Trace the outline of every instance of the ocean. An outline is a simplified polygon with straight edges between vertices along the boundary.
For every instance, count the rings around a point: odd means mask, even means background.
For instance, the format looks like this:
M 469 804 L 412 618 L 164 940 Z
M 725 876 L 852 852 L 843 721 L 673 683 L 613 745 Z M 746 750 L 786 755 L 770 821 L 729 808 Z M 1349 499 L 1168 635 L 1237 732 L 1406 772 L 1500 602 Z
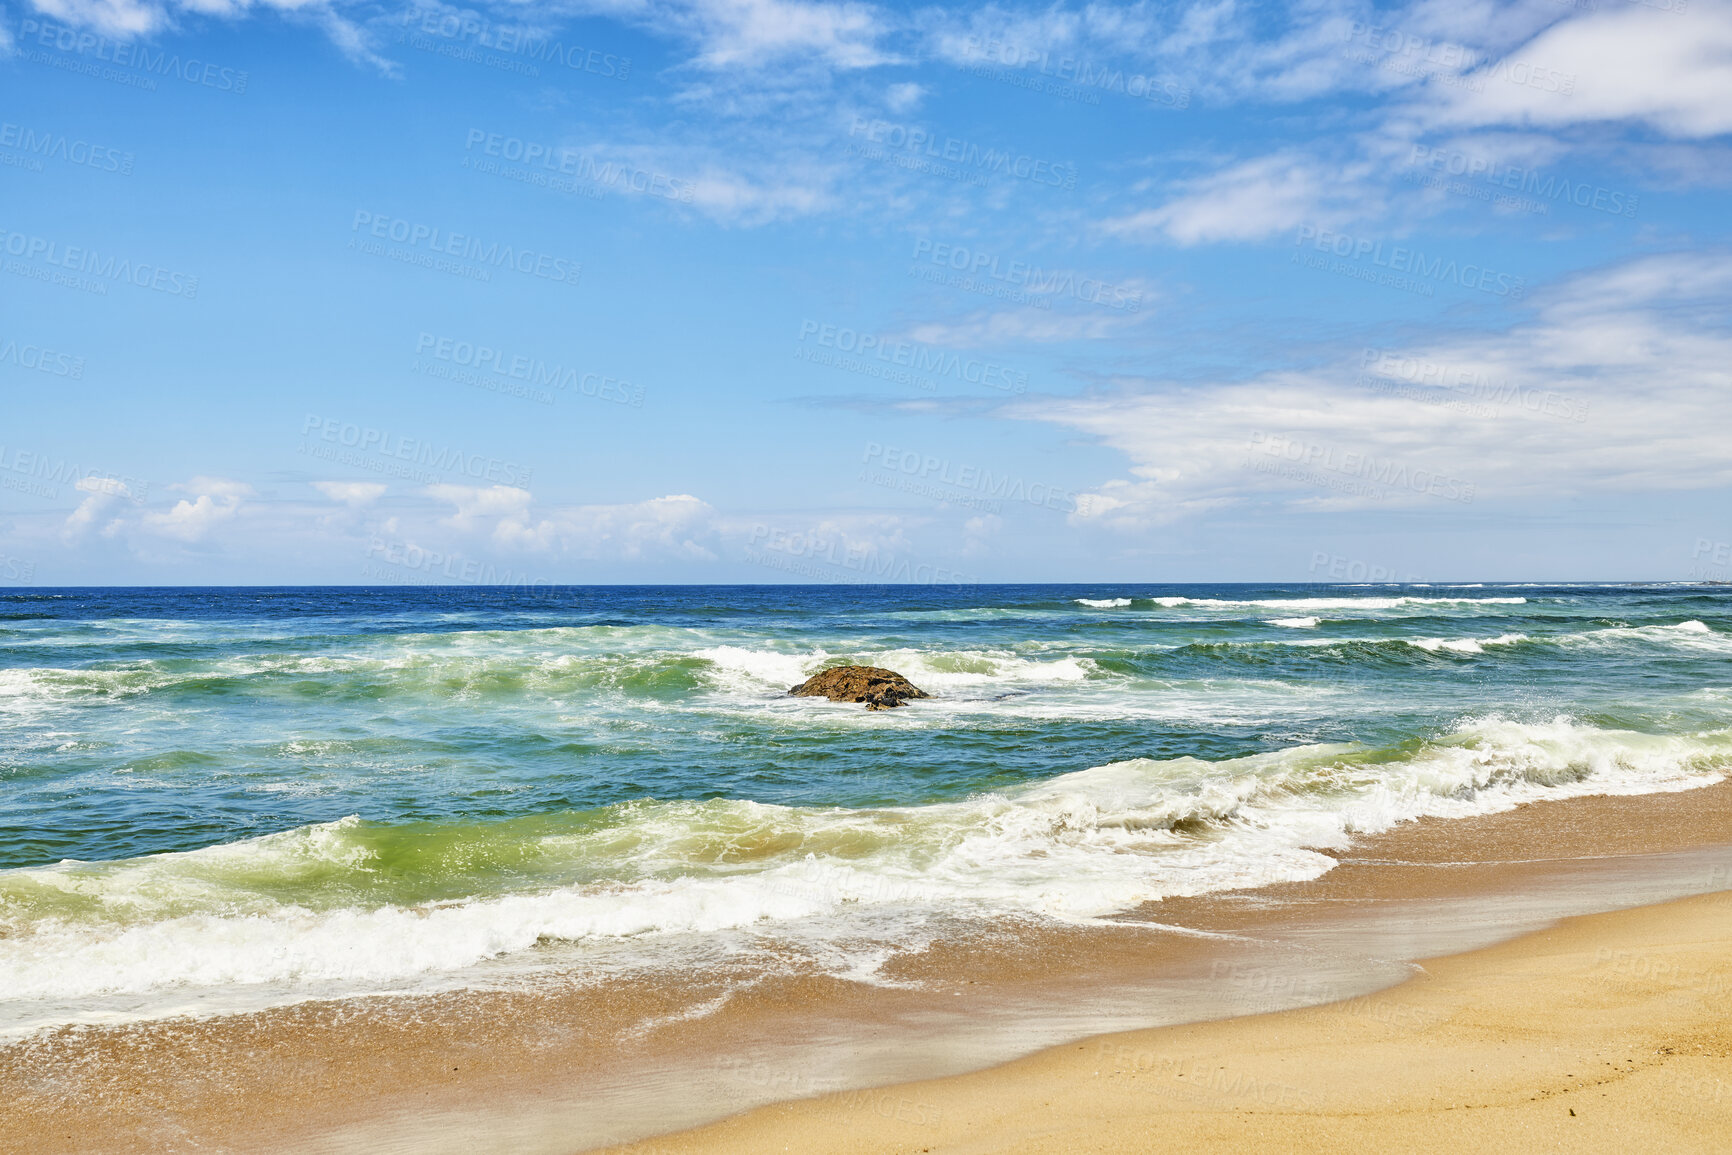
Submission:
M 887 959 L 1009 919 L 1087 927 L 1158 900 L 1320 877 L 1349 840 L 1421 816 L 1469 819 L 1546 798 L 1688 790 L 1723 780 L 1732 762 L 1732 590 L 1705 585 L 1229 585 L 23 589 L 0 593 L 0 1032 L 244 1010 L 317 999 L 567 982 L 720 967 L 801 972 L 883 983 Z M 820 667 L 845 661 L 894 668 L 934 697 L 887 712 L 785 694 Z

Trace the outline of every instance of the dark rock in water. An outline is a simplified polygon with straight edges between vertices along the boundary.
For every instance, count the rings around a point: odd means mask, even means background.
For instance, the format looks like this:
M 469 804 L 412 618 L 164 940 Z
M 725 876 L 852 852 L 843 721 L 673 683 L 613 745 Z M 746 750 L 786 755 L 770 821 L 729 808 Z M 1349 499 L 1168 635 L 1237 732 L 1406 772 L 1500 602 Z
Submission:
M 850 665 L 824 670 L 789 691 L 792 696 L 824 696 L 834 701 L 864 702 L 870 711 L 898 707 L 907 699 L 927 698 L 932 696 L 914 686 L 898 673 L 884 668 Z

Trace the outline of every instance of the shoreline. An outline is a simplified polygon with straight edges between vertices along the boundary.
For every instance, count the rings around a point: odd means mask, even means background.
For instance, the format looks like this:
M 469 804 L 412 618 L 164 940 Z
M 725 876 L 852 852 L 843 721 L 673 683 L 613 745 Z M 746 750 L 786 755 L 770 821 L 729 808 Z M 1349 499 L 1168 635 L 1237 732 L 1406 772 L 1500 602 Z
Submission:
M 302 1004 L 249 1014 L 48 1031 L 0 1049 L 0 1135 L 28 1135 L 27 1150 L 145 1150 L 196 1144 L 218 1150 L 577 1152 L 639 1138 L 657 1150 L 654 1135 L 696 1126 L 727 1127 L 786 1100 L 815 1100 L 851 1138 L 906 1096 L 890 1087 L 949 1085 L 1123 1030 L 1244 1022 L 1248 1016 L 1331 1003 L 1366 1007 L 1417 969 L 1407 960 L 1483 948 L 1571 916 L 1732 887 L 1732 781 L 1678 793 L 1550 799 L 1486 817 L 1410 822 L 1331 854 L 1339 864 L 1318 879 L 1153 904 L 1100 927 L 1013 924 L 936 942 L 883 967 L 889 987 L 825 977 L 734 976 L 726 970 L 576 989 L 489 991 Z M 1367 1023 L 1405 1011 L 1360 1012 Z
M 1053 1048 L 991 1069 L 849 1095 L 771 1105 L 692 1130 L 609 1149 L 622 1155 L 755 1152 L 1067 1152 L 1399 1150 L 1521 1152 L 1536 1150 L 1714 1152 L 1732 1149 L 1732 1025 L 1722 1011 L 1732 987 L 1732 895 L 1724 892 L 1571 919 L 1510 941 L 1425 962 L 1413 979 L 1386 990 L 1335 1004 L 1102 1036 Z

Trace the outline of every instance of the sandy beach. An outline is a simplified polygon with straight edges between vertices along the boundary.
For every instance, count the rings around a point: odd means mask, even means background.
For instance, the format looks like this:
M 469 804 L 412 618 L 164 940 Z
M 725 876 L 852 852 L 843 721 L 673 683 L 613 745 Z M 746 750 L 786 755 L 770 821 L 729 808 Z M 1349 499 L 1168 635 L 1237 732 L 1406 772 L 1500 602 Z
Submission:
M 1725 1152 L 1732 1136 L 1732 0 L 1330 3 L 746 0 L 443 4 L 308 0 L 26 0 L 0 17 L 0 1154 L 4 1155 L 613 1155 L 1003 1152 Z
M 1268 1015 L 1106 1036 L 1052 1050 L 984 1072 L 762 1109 L 697 1130 L 619 1149 L 641 1155 L 706 1152 L 973 1152 L 1320 1151 L 1324 1150 L 1717 1152 L 1732 1149 L 1732 1024 L 1725 1012 L 1732 986 L 1732 900 L 1720 894 L 1575 919 L 1500 946 L 1425 962 L 1422 973 L 1399 987 L 1344 1003 Z
M 1469 821 L 1422 820 L 1358 842 L 1320 879 L 1151 905 L 1115 929 L 1018 929 L 914 950 L 891 971 L 908 984 L 895 988 L 805 977 L 730 988 L 726 972 L 686 981 L 316 1002 L 246 1014 L 52 1030 L 0 1048 L 0 1149 L 11 1151 L 273 1150 L 335 1152 L 576 1152 L 645 1136 L 631 1151 L 1161 1150 L 1170 1145 L 1301 1150 L 1381 1141 L 1416 1150 L 1466 1142 L 1488 1150 L 1603 1141 L 1628 1150 L 1716 1150 L 1732 1137 L 1732 1063 L 1724 1009 L 1732 978 L 1732 903 L 1722 891 L 1732 884 L 1732 783 L 1685 792 L 1544 802 Z M 1573 911 L 1631 907 L 1682 894 L 1703 896 L 1575 919 L 1513 939 Z M 1190 1023 L 1108 1035 L 1115 1023 Z M 1489 943 L 1499 944 L 1413 965 L 1410 960 Z

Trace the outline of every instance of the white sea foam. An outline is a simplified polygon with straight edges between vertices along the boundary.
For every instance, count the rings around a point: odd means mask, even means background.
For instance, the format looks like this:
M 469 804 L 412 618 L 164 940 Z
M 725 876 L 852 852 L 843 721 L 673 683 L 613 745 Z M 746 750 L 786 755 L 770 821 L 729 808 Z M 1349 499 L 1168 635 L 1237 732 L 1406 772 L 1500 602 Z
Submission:
M 184 1004 L 198 992 L 245 988 L 281 999 L 386 990 L 489 963 L 534 961 L 548 944 L 640 943 L 653 959 L 656 937 L 742 930 L 852 942 L 871 930 L 894 935 L 897 917 L 1023 915 L 1084 922 L 1155 899 L 1318 876 L 1333 864 L 1321 851 L 1418 816 L 1461 817 L 1495 812 L 1540 798 L 1685 789 L 1717 781 L 1732 764 L 1732 730 L 1671 738 L 1600 729 L 1564 720 L 1534 725 L 1491 717 L 1397 759 L 1366 757 L 1351 746 L 1302 746 L 1215 763 L 1189 758 L 1118 762 L 963 801 L 876 809 L 794 807 L 725 800 L 629 804 L 592 833 L 528 834 L 517 858 L 594 876 L 590 882 L 509 882 L 483 867 L 445 880 L 467 885 L 469 896 L 436 901 L 366 900 L 369 890 L 386 884 L 368 828 L 351 818 L 209 849 L 109 863 L 70 863 L 0 872 L 0 1019 L 123 997 L 136 1014 Z M 476 839 L 507 837 L 479 826 Z
M 1431 638 L 1407 639 L 1407 644 L 1431 652 L 1443 651 L 1474 654 L 1484 653 L 1484 646 L 1495 646 L 1510 645 L 1531 640 L 1528 635 L 1519 633 L 1507 633 L 1496 637 L 1476 639 L 1472 638 L 1452 639 Z
M 1564 645 L 1595 647 L 1621 647 L 1633 644 L 1708 653 L 1732 653 L 1732 636 L 1715 630 L 1698 620 L 1690 620 L 1681 623 L 1632 627 L 1620 626 L 1558 636 L 1557 641 Z
M 727 645 L 697 650 L 695 656 L 708 660 L 716 668 L 724 685 L 733 688 L 760 688 L 764 686 L 774 686 L 787 689 L 807 679 L 821 667 L 828 656 L 822 649 L 804 655 Z
M 1132 599 L 1128 598 L 1094 599 L 1078 598 L 1073 600 L 1078 604 L 1094 608 L 1122 608 L 1132 606 Z
M 1093 661 L 1085 657 L 1066 656 L 1050 659 L 1031 658 L 1006 650 L 952 650 L 896 649 L 859 652 L 847 655 L 850 662 L 893 669 L 921 688 L 949 693 L 974 689 L 1009 688 L 1082 682 L 1096 669 Z M 722 688 L 758 696 L 772 689 L 784 690 L 811 676 L 830 661 L 832 655 L 820 650 L 804 656 L 771 651 L 724 646 L 697 652 L 716 666 Z
M 1317 627 L 1320 622 L 1320 618 L 1313 616 L 1295 617 L 1267 619 L 1267 624 L 1287 628 L 1309 629 Z
M 1007 650 L 975 650 L 941 651 L 903 649 L 874 652 L 868 655 L 871 664 L 897 669 L 917 685 L 953 692 L 964 690 L 1062 685 L 1083 682 L 1097 667 L 1088 657 L 1066 656 L 1048 659 L 1023 656 Z
M 1212 608 L 1269 608 L 1302 610 L 1323 609 L 1384 610 L 1433 605 L 1462 606 L 1527 604 L 1526 597 L 1486 597 L 1464 598 L 1399 596 L 1395 597 L 1324 597 L 1242 600 L 1178 597 L 1151 598 L 1155 604 L 1170 608 L 1193 606 Z

